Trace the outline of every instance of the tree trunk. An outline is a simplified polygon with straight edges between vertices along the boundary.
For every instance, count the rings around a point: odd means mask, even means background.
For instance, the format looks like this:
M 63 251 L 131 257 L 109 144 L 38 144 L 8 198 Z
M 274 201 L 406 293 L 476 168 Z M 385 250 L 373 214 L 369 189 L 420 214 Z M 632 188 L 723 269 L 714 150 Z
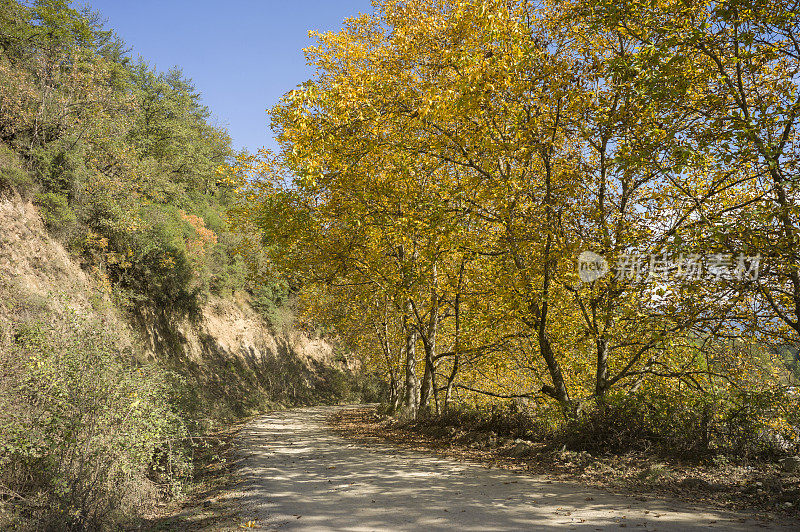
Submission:
M 436 399 L 435 364 L 437 331 L 439 322 L 438 309 L 439 300 L 434 288 L 431 293 L 431 304 L 430 317 L 426 333 L 423 337 L 423 345 L 425 352 L 425 365 L 424 374 L 421 392 L 420 407 L 420 411 L 426 415 L 438 410 L 435 403 Z M 435 271 L 434 267 L 434 287 L 435 287 Z M 435 402 L 431 406 L 431 400 Z
M 609 373 L 608 368 L 608 341 L 604 338 L 598 338 L 596 342 L 597 356 L 595 393 L 598 401 L 602 401 L 608 386 L 608 377 Z
M 409 315 L 404 316 L 404 326 L 406 334 L 406 339 L 405 352 L 406 356 L 405 365 L 405 393 L 403 403 L 408 410 L 408 414 L 412 417 L 416 417 L 419 408 L 420 396 L 419 384 L 416 373 L 416 353 L 417 333 L 415 328 L 411 325 Z
M 390 382 L 389 401 L 392 414 L 396 413 L 400 405 L 401 398 L 401 378 L 398 371 L 395 370 L 392 355 L 392 349 L 389 340 L 389 333 L 388 324 L 385 319 L 379 324 L 375 324 L 376 333 L 381 345 L 386 363 Z
M 429 341 L 423 342 L 425 353 L 425 366 L 421 390 L 420 407 L 421 414 L 430 414 L 432 410 L 435 412 L 437 408 L 431 408 L 431 399 L 435 400 L 435 367 L 434 363 L 435 349 L 435 332 L 433 336 Z
M 458 371 L 459 361 L 460 363 L 458 351 L 454 355 L 454 359 L 452 369 L 450 375 L 448 376 L 447 383 L 446 391 L 444 400 L 443 409 L 445 412 L 449 407 L 450 403 L 452 399 L 452 392 L 454 381 Z
M 452 396 L 453 384 L 458 372 L 460 359 L 459 353 L 460 327 L 461 323 L 460 319 L 461 293 L 465 263 L 465 259 L 462 258 L 459 271 L 458 284 L 454 304 L 454 321 L 453 365 L 447 380 L 447 384 L 443 407 L 444 412 L 448 409 Z

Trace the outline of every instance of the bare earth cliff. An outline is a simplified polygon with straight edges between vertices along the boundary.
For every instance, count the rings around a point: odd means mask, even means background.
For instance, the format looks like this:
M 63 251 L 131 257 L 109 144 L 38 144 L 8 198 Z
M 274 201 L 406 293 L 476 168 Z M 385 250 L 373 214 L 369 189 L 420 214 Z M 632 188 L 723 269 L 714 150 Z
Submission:
M 0 196 L 0 328 L 3 345 L 10 341 L 14 324 L 35 314 L 40 319 L 54 322 L 70 312 L 97 320 L 113 329 L 120 350 L 141 360 L 158 359 L 165 360 L 198 378 L 207 392 L 219 396 L 220 400 L 232 401 L 231 395 L 247 402 L 247 395 L 262 391 L 279 400 L 290 402 L 310 401 L 312 391 L 326 369 L 342 366 L 334 361 L 334 349 L 329 342 L 290 328 L 276 331 L 249 304 L 246 295 L 238 293 L 227 297 L 212 296 L 202 303 L 199 312 L 191 316 L 174 316 L 152 309 L 133 309 L 126 313 L 117 308 L 95 273 L 85 271 L 56 240 L 49 235 L 34 205 L 15 194 Z

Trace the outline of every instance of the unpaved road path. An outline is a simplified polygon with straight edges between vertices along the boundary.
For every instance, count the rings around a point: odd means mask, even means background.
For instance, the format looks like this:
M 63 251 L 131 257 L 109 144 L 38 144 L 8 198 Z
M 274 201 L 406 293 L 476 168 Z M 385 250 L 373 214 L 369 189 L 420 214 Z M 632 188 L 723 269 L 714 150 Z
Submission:
M 243 454 L 240 471 L 242 482 L 237 489 L 240 525 L 253 520 L 256 529 L 267 530 L 351 531 L 398 530 L 516 531 L 529 530 L 618 530 L 623 527 L 643 531 L 750 530 L 797 530 L 797 524 L 765 523 L 727 512 L 690 507 L 685 503 L 669 500 L 641 501 L 568 482 L 548 481 L 541 477 L 522 475 L 395 448 L 387 445 L 363 445 L 350 442 L 332 433 L 325 425 L 325 418 L 339 408 L 317 407 L 272 413 L 251 423 L 239 434 L 239 448 Z

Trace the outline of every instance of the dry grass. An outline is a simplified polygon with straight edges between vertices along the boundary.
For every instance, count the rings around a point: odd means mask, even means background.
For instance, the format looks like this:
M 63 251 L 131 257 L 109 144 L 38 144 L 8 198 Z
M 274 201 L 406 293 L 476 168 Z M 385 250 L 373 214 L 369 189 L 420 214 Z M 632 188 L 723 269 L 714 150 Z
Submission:
M 238 506 L 234 498 L 230 496 L 232 489 L 239 480 L 236 474 L 238 461 L 235 445 L 235 438 L 240 429 L 251 420 L 247 419 L 226 426 L 212 433 L 204 439 L 195 456 L 195 472 L 193 481 L 185 497 L 179 500 L 157 506 L 141 523 L 137 523 L 135 529 L 149 531 L 172 530 L 215 530 L 222 529 L 237 521 Z

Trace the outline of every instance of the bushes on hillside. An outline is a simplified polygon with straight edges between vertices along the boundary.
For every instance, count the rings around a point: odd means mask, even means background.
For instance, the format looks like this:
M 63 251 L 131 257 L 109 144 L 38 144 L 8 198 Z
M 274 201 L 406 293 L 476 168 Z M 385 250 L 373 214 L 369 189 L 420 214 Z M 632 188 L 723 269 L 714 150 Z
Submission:
M 36 199 L 49 229 L 73 250 L 82 252 L 85 265 L 99 272 L 108 287 L 117 291 L 123 301 L 181 312 L 195 311 L 199 295 L 245 288 L 244 267 L 232 252 L 236 243 L 224 215 L 234 198 L 230 185 L 220 181 L 219 172 L 232 159 L 233 151 L 227 131 L 210 124 L 210 111 L 201 104 L 199 93 L 177 68 L 163 74 L 142 61 L 135 63 L 121 51 L 125 46 L 98 24 L 99 17 L 72 9 L 66 1 L 38 0 L 25 5 L 12 0 L 2 7 L 7 16 L 0 61 L 0 146 L 24 167 L 0 172 L 0 189 L 29 189 L 31 175 L 40 193 Z
M 42 528 L 97 528 L 132 514 L 153 501 L 160 491 L 177 491 L 191 470 L 185 448 L 187 433 L 182 417 L 173 409 L 168 375 L 154 365 L 137 365 L 118 355 L 112 336 L 101 323 L 92 323 L 72 313 L 59 326 L 33 320 L 17 324 L 12 344 L 0 350 L 4 375 L 14 375 L 0 382 L 0 488 L 15 508 L 22 523 Z
M 33 182 L 28 173 L 20 169 L 11 167 L 0 167 L 0 192 L 9 191 L 13 190 L 18 192 L 23 196 L 27 195 L 27 192 L 33 187 Z
M 21 196 L 26 197 L 33 191 L 34 183 L 29 173 L 22 168 L 17 155 L 6 146 L 0 144 L 0 194 L 7 192 L 14 191 L 20 194 Z
M 602 403 L 585 403 L 575 418 L 565 419 L 562 412 L 551 405 L 520 408 L 514 403 L 498 404 L 476 407 L 463 402 L 452 406 L 441 414 L 417 421 L 420 426 L 456 425 L 469 430 L 490 431 L 509 437 L 530 439 L 544 443 L 553 448 L 602 454 L 649 453 L 668 458 L 701 460 L 720 455 L 739 461 L 755 459 L 767 460 L 800 452 L 800 402 L 781 389 L 758 392 L 735 390 L 716 396 L 699 394 L 690 389 L 682 393 L 650 390 L 609 396 Z
M 46 193 L 38 194 L 35 199 L 40 209 L 40 213 L 46 226 L 51 233 L 59 235 L 64 235 L 75 230 L 77 223 L 77 216 L 70 206 L 67 197 L 59 193 L 48 192 Z

